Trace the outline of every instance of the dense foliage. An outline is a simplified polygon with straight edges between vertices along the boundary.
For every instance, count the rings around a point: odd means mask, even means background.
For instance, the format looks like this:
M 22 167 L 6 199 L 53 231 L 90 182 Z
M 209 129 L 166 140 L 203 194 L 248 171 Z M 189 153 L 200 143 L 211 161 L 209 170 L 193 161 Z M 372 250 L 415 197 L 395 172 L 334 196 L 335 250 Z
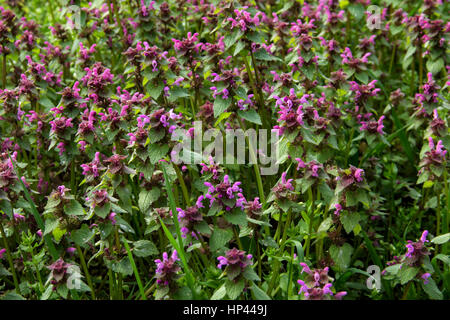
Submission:
M 0 0 L 0 104 L 0 297 L 6 299 L 445 299 L 450 298 L 449 217 L 450 213 L 448 101 L 450 81 L 449 34 L 449 9 L 448 0 L 312 0 L 254 1 L 183 0 L 154 1 L 142 0 L 44 1 Z M 257 163 L 231 164 L 194 152 L 199 163 L 174 162 L 175 146 L 184 138 L 172 139 L 172 133 L 182 128 L 192 137 L 198 133 L 193 121 L 200 121 L 200 129 L 269 129 L 277 133 L 277 171 L 273 174 L 262 174 L 264 156 L 270 157 L 266 147 L 255 149 L 247 136 L 242 154 L 261 159 Z

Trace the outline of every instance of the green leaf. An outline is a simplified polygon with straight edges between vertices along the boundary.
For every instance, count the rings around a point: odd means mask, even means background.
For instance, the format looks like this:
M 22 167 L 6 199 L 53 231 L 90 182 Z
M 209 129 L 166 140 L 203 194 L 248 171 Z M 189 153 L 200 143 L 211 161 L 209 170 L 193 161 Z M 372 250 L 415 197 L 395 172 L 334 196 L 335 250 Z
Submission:
M 126 212 L 131 213 L 132 213 L 132 208 L 131 195 L 130 188 L 127 186 L 121 186 L 116 189 L 116 191 L 119 197 L 121 202 L 121 206 L 125 209 Z
M 442 70 L 444 69 L 444 60 L 441 58 L 438 59 L 434 61 L 428 60 L 426 64 L 428 70 L 433 74 L 437 74 Z
M 218 288 L 211 297 L 210 300 L 220 300 L 224 298 L 226 294 L 226 291 L 225 284 L 224 284 Z
M 262 48 L 255 52 L 254 55 L 255 59 L 259 60 L 268 61 L 282 61 L 281 59 L 268 53 L 265 49 Z
M 399 270 L 398 275 L 400 278 L 401 285 L 403 285 L 415 278 L 419 270 L 418 268 L 404 266 L 403 268 Z
M 341 271 L 344 271 L 348 267 L 351 260 L 351 256 L 353 252 L 353 248 L 350 244 L 346 243 L 343 246 L 339 247 L 335 245 L 332 245 L 329 250 L 330 254 L 331 257 Z
M 81 246 L 90 240 L 94 234 L 94 231 L 89 229 L 89 227 L 85 224 L 83 224 L 81 228 L 78 230 L 72 231 L 71 235 L 72 239 L 77 245 Z
M 233 56 L 237 56 L 241 50 L 245 47 L 245 43 L 243 41 L 239 41 L 236 45 L 235 48 L 233 55 Z
M 192 300 L 193 298 L 192 292 L 189 287 L 182 287 L 177 289 L 171 298 L 175 300 Z
M 250 289 L 252 291 L 255 300 L 271 300 L 271 298 L 261 289 L 255 284 L 253 283 Z
M 160 159 L 161 159 L 167 154 L 169 150 L 169 146 L 166 144 L 162 145 L 154 144 L 150 144 L 149 147 L 148 153 L 150 161 L 153 164 L 157 163 Z
M 240 225 L 244 226 L 247 225 L 247 216 L 244 211 L 240 210 L 234 210 L 231 212 L 227 212 L 224 216 L 227 221 L 235 225 Z
M 108 203 L 103 204 L 103 206 L 96 206 L 94 210 L 95 214 L 101 218 L 104 219 L 110 214 L 111 210 L 111 205 L 108 201 Z
M 4 268 L 2 264 L 0 264 L 0 277 L 7 276 L 11 276 L 12 274 L 5 268 Z
M 73 199 L 71 199 L 69 203 L 64 206 L 64 210 L 66 214 L 71 215 L 77 215 L 75 216 L 81 215 L 85 215 L 85 212 L 82 206 L 77 200 Z
M 165 86 L 163 82 L 158 83 L 158 85 L 151 84 L 151 82 L 150 82 L 146 85 L 148 94 L 154 99 L 156 100 L 159 97 Z
M 155 187 L 150 190 L 143 190 L 139 193 L 139 197 L 138 204 L 140 211 L 145 214 L 148 210 L 153 202 L 155 202 L 160 196 L 160 189 Z
M 245 281 L 242 279 L 239 280 L 239 281 L 235 283 L 234 281 L 227 280 L 225 283 L 226 292 L 229 298 L 233 300 L 237 299 L 242 293 L 245 286 Z
M 357 4 L 351 4 L 348 8 L 348 9 L 354 18 L 355 16 L 356 21 L 359 21 L 364 15 L 365 9 L 363 5 L 359 3 L 355 3 Z
M 155 299 L 158 300 L 162 300 L 169 292 L 169 286 L 165 286 L 163 287 L 157 288 L 157 290 L 155 292 Z
M 47 218 L 45 222 L 45 228 L 44 235 L 46 235 L 50 233 L 57 227 L 59 223 L 58 219 L 52 218 Z
M 215 228 L 210 239 L 210 248 L 213 252 L 219 249 L 224 247 L 232 238 L 233 237 L 232 233 L 228 230 L 221 229 L 219 228 Z
M 224 99 L 223 98 L 218 96 L 214 102 L 213 111 L 214 109 L 214 116 L 215 118 L 219 117 L 222 113 L 224 113 L 231 104 L 232 102 L 232 98 Z
M 112 269 L 113 271 L 121 274 L 127 276 L 129 276 L 133 274 L 133 269 L 128 257 L 123 257 L 120 261 L 112 264 Z
M 214 125 L 215 127 L 224 120 L 226 119 L 234 113 L 231 112 L 225 112 L 221 114 L 220 114 L 219 118 L 217 120 Z
M 233 280 L 238 276 L 241 274 L 241 269 L 239 265 L 231 265 L 226 268 L 226 273 L 229 280 Z
M 246 111 L 238 110 L 238 116 L 250 122 L 260 125 L 262 125 L 261 119 L 259 114 L 253 109 L 251 109 Z
M 431 241 L 432 243 L 439 244 L 443 244 L 449 241 L 450 239 L 450 233 L 446 233 L 446 234 L 441 235 L 433 238 Z
M 10 291 L 8 292 L 2 296 L 0 300 L 27 300 L 23 296 L 13 291 Z
M 135 232 L 134 230 L 127 221 L 120 217 L 121 216 L 116 215 L 115 219 L 117 224 L 123 231 L 128 232 L 134 234 Z
M 430 277 L 429 279 L 428 277 L 428 283 L 426 284 L 425 285 L 422 281 L 422 287 L 425 292 L 426 292 L 430 299 L 437 300 L 443 300 L 443 295 L 442 293 L 437 286 L 434 280 Z
M 357 72 L 359 73 L 355 73 L 355 77 L 361 82 L 364 84 L 367 84 L 369 79 L 368 73 L 366 72 Z
M 173 87 L 170 91 L 170 95 L 168 100 L 172 102 L 179 98 L 187 97 L 191 96 L 190 95 L 187 89 L 179 87 Z
M 249 267 L 246 268 L 243 273 L 244 278 L 250 281 L 259 281 L 261 280 L 254 270 L 254 269 L 249 266 Z
M 238 41 L 243 34 L 241 30 L 237 30 L 232 33 L 229 33 L 225 36 L 224 41 L 225 49 L 227 49 L 233 45 L 236 41 Z
M 342 214 L 341 213 L 340 219 L 342 223 L 347 234 L 351 233 L 352 231 L 360 221 L 360 217 L 358 212 L 354 212 L 350 213 L 351 212 L 346 212 Z
M 134 241 L 134 246 L 133 253 L 138 257 L 146 257 L 152 255 L 156 255 L 159 253 L 154 243 L 148 240 L 140 240 L 135 242 Z
M 52 234 L 56 242 L 59 243 L 59 242 L 64 235 L 65 235 L 67 231 L 66 229 L 62 229 L 58 227 L 56 227 L 52 232 Z
M 433 260 L 437 259 L 443 261 L 445 264 L 450 265 L 450 256 L 442 254 L 440 254 L 436 255 L 433 259 Z
M 329 217 L 323 221 L 322 222 L 317 230 L 317 232 L 318 236 L 322 237 L 326 235 L 326 233 L 331 226 L 332 226 L 333 222 L 332 218 L 330 217 Z

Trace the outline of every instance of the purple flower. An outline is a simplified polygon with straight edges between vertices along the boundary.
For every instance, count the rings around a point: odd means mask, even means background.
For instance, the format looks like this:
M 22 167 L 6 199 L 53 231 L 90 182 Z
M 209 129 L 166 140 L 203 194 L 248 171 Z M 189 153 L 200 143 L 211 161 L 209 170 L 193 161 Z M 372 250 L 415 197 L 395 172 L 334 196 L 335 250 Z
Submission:
M 289 191 L 294 191 L 294 188 L 292 184 L 293 179 L 286 179 L 287 172 L 283 172 L 281 178 L 281 182 L 280 182 L 272 189 L 275 195 L 278 199 L 282 198 L 286 198 L 289 194 Z
M 350 68 L 352 68 L 356 70 L 359 70 L 363 68 L 363 64 L 368 64 L 368 57 L 372 56 L 370 52 L 363 55 L 362 58 L 354 58 L 352 53 L 350 49 L 346 47 L 341 55 L 343 64 L 347 64 Z
M 381 89 L 375 87 L 377 80 L 372 80 L 369 84 L 365 85 L 363 84 L 359 84 L 354 81 L 349 81 L 351 91 L 355 92 L 355 103 L 357 106 L 361 106 L 366 102 L 368 98 L 372 96 L 376 96 Z
M 318 178 L 319 176 L 319 170 L 323 169 L 323 165 L 314 160 L 310 161 L 311 162 L 306 163 L 300 158 L 296 158 L 294 159 L 298 162 L 297 169 L 298 170 L 301 168 L 305 169 L 304 177 L 307 178 L 311 177 Z
M 74 252 L 75 254 L 76 248 L 74 247 L 70 247 L 66 249 L 66 252 L 70 254 L 72 256 L 73 256 Z
M 200 211 L 198 206 L 192 206 L 184 210 L 180 208 L 177 208 L 178 214 L 178 219 L 182 228 L 182 237 L 186 237 L 187 233 L 191 231 L 193 232 L 196 224 L 197 224 L 202 221 L 203 221 L 203 217 Z
M 439 96 L 438 92 L 440 88 L 440 86 L 436 85 L 431 72 L 430 71 L 427 75 L 428 82 L 425 83 L 422 87 L 422 89 L 423 93 L 419 93 L 415 95 L 419 103 L 421 104 L 425 103 L 430 104 L 434 104 L 438 102 L 438 96 Z
M 384 135 L 383 128 L 384 128 L 383 121 L 385 117 L 384 115 L 380 117 L 378 121 L 362 121 L 360 122 L 361 124 L 360 130 L 363 131 L 367 131 L 372 134 L 377 133 L 382 135 L 383 133 Z
M 96 152 L 94 158 L 94 160 L 90 163 L 86 164 L 82 164 L 81 167 L 83 170 L 82 174 L 85 176 L 88 181 L 90 181 L 94 178 L 98 177 L 99 175 L 99 171 L 102 170 L 107 169 L 102 165 L 100 157 L 100 152 Z
M 343 170 L 340 176 L 336 178 L 336 179 L 343 189 L 344 189 L 353 185 L 363 182 L 364 178 L 364 170 L 359 168 L 357 168 L 351 165 L 349 169 Z
M 6 250 L 7 249 L 3 248 L 1 249 L 0 250 L 0 259 L 1 259 L 5 258 L 3 256 L 6 251 Z
M 204 185 L 208 187 L 207 194 L 203 197 L 210 200 L 210 208 L 214 202 L 218 203 L 219 205 L 223 207 L 228 211 L 235 207 L 240 207 L 242 210 L 245 199 L 243 201 L 242 189 L 238 186 L 242 183 L 238 181 L 233 183 L 231 183 L 228 175 L 225 175 L 222 182 L 215 185 L 209 182 L 204 182 Z
M 65 128 L 73 127 L 72 119 L 71 118 L 61 117 L 49 122 L 50 123 L 52 132 L 56 133 L 57 134 L 62 134 L 67 129 Z
M 203 43 L 197 43 L 199 34 L 197 33 L 192 34 L 191 32 L 188 32 L 187 37 L 182 40 L 172 39 L 174 43 L 174 49 L 180 53 L 184 55 L 188 55 L 194 52 L 198 53 L 199 49 L 203 46 Z
M 117 214 L 115 212 L 111 212 L 108 217 L 108 220 L 110 220 L 113 226 L 114 225 L 117 223 L 117 222 L 115 218 Z
M 67 263 L 61 258 L 47 268 L 53 271 L 51 273 L 52 280 L 52 284 L 55 284 L 62 283 L 68 269 L 71 265 Z
M 425 285 L 429 283 L 428 277 L 429 279 L 431 276 L 431 274 L 429 273 L 424 273 L 421 277 L 424 281 L 424 283 Z
M 341 212 L 343 208 L 342 205 L 338 204 L 335 204 L 335 209 L 334 213 L 336 216 L 340 216 L 340 212 Z
M 312 271 L 306 263 L 299 263 L 303 267 L 302 272 L 307 274 L 306 279 L 297 281 L 301 287 L 299 293 L 300 295 L 302 292 L 306 300 L 328 300 L 333 299 L 339 300 L 348 293 L 344 292 L 346 291 L 339 292 L 335 294 L 331 291 L 332 283 L 329 282 L 333 280 L 328 275 L 329 268 L 327 266 L 323 269 L 313 269 Z
M 212 156 L 209 156 L 209 165 L 208 165 L 204 163 L 200 163 L 200 165 L 202 168 L 200 172 L 202 174 L 208 173 L 212 173 L 213 174 L 212 177 L 214 179 L 218 179 L 219 175 L 220 166 L 216 164 L 215 164 L 214 160 Z
M 17 213 L 13 213 L 13 217 L 16 222 L 25 221 L 25 219 L 26 219 L 24 215 Z
M 245 202 L 245 211 L 246 213 L 249 217 L 254 219 L 259 217 L 262 213 L 262 206 L 260 202 L 259 201 L 259 197 L 255 197 L 253 201 Z
M 163 252 L 163 260 L 157 259 L 154 261 L 157 266 L 155 273 L 156 280 L 159 285 L 164 286 L 170 286 L 173 281 L 175 277 L 177 272 L 181 270 L 180 266 L 176 262 L 180 260 L 178 257 L 176 249 L 174 251 L 169 259 L 167 252 Z
M 428 232 L 426 229 L 422 234 L 419 240 L 420 241 L 415 242 L 408 240 L 406 245 L 407 251 L 405 254 L 405 263 L 411 266 L 420 266 L 424 257 L 431 254 L 427 248 L 426 249 L 425 243 L 430 241 L 426 239 Z
M 433 112 L 433 119 L 430 124 L 430 126 L 433 132 L 436 136 L 445 136 L 446 125 L 444 121 L 445 120 L 440 119 L 439 116 L 437 109 L 434 109 Z
M 227 21 L 231 21 L 231 29 L 238 27 L 239 28 L 244 32 L 257 26 L 259 26 L 260 23 L 259 16 L 263 13 L 258 11 L 253 17 L 252 17 L 250 13 L 244 10 L 239 11 L 238 9 L 235 9 L 234 12 L 236 16 L 235 18 L 230 18 L 232 17 L 227 18 Z M 243 9 L 249 8 L 247 7 L 243 7 Z
M 247 254 L 243 251 L 234 248 L 227 251 L 225 256 L 220 256 L 217 258 L 220 263 L 216 266 L 220 269 L 225 266 L 229 279 L 232 280 L 238 277 L 244 271 L 246 267 L 253 264 L 252 259 L 252 254 Z

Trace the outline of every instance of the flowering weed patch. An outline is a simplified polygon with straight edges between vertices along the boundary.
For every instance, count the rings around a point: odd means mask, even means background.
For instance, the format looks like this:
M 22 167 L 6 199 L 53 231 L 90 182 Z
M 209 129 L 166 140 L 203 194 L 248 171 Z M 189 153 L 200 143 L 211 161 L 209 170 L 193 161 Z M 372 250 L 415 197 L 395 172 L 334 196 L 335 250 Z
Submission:
M 340 0 L 231 1 L 227 0 L 153 1 L 143 0 L 43 1 L 2 0 L 0 4 L 0 299 L 300 299 L 450 299 L 449 218 L 450 214 L 449 155 L 450 22 L 448 1 Z

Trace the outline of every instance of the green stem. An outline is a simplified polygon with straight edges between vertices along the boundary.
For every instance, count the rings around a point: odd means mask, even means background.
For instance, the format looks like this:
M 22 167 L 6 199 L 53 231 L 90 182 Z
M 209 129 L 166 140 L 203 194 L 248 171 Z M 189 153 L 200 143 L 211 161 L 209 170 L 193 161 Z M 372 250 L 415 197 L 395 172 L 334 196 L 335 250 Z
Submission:
M 114 300 L 116 295 L 115 292 L 115 282 L 114 275 L 111 269 L 109 269 L 108 272 L 110 295 L 110 300 Z
M 445 167 L 444 172 L 443 179 L 444 177 L 444 186 L 446 201 L 446 207 L 444 215 L 444 219 L 443 232 L 445 234 L 449 232 L 450 208 L 450 195 L 448 183 L 448 176 L 447 167 Z M 447 247 L 448 249 L 448 242 L 443 245 L 443 252 L 448 252 Z
M 411 64 L 411 71 L 410 88 L 410 94 L 413 94 L 415 90 L 415 58 L 413 54 L 413 58 Z
M 284 253 L 284 249 L 286 242 L 287 235 L 287 231 L 289 228 L 291 221 L 292 215 L 292 211 L 293 210 L 289 209 L 284 227 L 282 239 L 280 247 L 278 251 L 281 255 Z M 274 287 L 280 271 L 280 267 L 281 262 L 278 260 L 276 260 L 275 265 L 268 289 L 267 293 L 270 297 L 270 295 Z M 281 217 L 280 215 L 280 219 L 281 221 Z
M 3 54 L 2 65 L 2 89 L 5 89 L 6 87 L 6 76 L 7 72 L 6 67 L 7 69 L 6 58 L 7 54 Z
M 407 296 L 411 286 L 412 282 L 411 280 L 410 283 L 409 281 L 405 290 L 401 300 L 406 300 Z
M 29 193 L 27 188 L 21 179 L 18 179 L 22 187 L 22 191 L 23 191 L 26 199 L 30 206 L 31 213 L 32 213 L 35 219 L 38 226 L 41 230 L 45 230 L 45 226 L 41 216 L 40 215 Z M 50 254 L 55 262 L 59 257 L 59 255 L 49 234 L 48 234 L 44 236 L 44 239 Z M 10 156 L 9 158 L 13 166 L 13 169 L 18 177 L 21 177 L 20 172 L 18 172 L 14 166 L 14 162 L 12 160 Z
M 292 288 L 293 288 L 291 284 L 292 283 L 293 273 L 294 254 L 295 247 L 293 245 L 291 248 L 291 259 L 289 267 L 288 289 L 287 290 L 288 295 L 287 298 L 289 299 L 290 296 L 292 296 Z
M 185 182 L 181 173 L 178 167 L 175 163 L 172 163 L 173 166 L 175 170 L 178 180 L 180 183 L 183 195 L 184 198 L 187 206 L 190 207 L 190 200 L 189 195 Z
M 243 249 L 243 247 L 239 237 L 239 234 L 236 228 L 236 227 L 233 226 L 233 230 L 236 240 L 237 243 L 240 250 L 242 251 Z
M 142 300 L 147 300 L 146 296 L 147 297 L 143 287 L 142 284 L 135 262 L 133 257 L 126 239 L 123 237 L 122 236 L 122 241 L 124 245 L 128 255 L 128 257 L 134 272 L 141 296 Z
M 47 1 L 49 7 L 51 22 L 53 26 L 55 25 L 55 21 L 57 20 L 55 20 L 53 4 L 53 0 L 48 0 L 50 1 Z
M 41 276 L 37 263 L 34 264 L 34 265 L 36 269 L 36 276 L 38 280 L 40 293 L 43 293 L 45 289 L 44 288 L 44 287 Z M 33 262 L 34 260 L 34 256 L 33 249 L 32 247 L 30 253 L 32 260 Z
M 86 276 L 86 279 L 91 290 L 92 299 L 95 300 L 96 300 L 95 292 L 95 288 L 92 282 L 92 279 L 89 272 L 82 250 L 78 244 L 76 244 L 76 248 L 78 253 L 80 257 L 81 264 L 83 268 L 83 270 Z
M 418 52 L 419 62 L 419 86 L 423 85 L 422 84 L 423 78 L 423 61 L 422 50 L 422 46 L 423 45 L 419 44 Z
M 314 211 L 314 204 L 313 193 L 311 187 L 308 190 L 308 196 L 310 204 L 310 209 L 308 233 L 308 237 L 305 244 L 306 249 L 305 256 L 305 260 L 308 260 L 310 249 L 311 238 L 312 230 L 313 219 Z
M 346 30 L 345 46 L 347 47 L 350 39 L 351 22 L 351 16 L 350 12 L 347 12 Z
M 181 260 L 185 270 L 188 284 L 193 294 L 195 300 L 196 297 L 196 293 L 194 289 L 194 285 L 195 281 L 190 269 L 187 263 L 186 256 L 180 229 L 174 196 L 171 187 L 169 183 L 169 178 L 164 165 L 161 165 L 161 169 L 163 173 L 171 210 L 174 223 L 178 240 L 178 245 L 172 235 L 165 225 L 162 219 L 159 219 L 164 231 L 174 247 L 176 248 Z
M 262 278 L 262 268 L 261 263 L 262 265 L 261 259 L 261 255 L 259 241 L 259 234 L 256 230 L 255 233 L 255 238 L 257 254 L 258 268 L 258 275 L 261 280 Z
M 112 0 L 114 13 L 117 21 L 119 25 L 120 30 L 120 34 L 123 41 L 124 39 L 124 33 L 122 23 L 119 14 L 119 7 L 117 6 L 117 2 L 116 0 Z
M 348 160 L 351 146 L 353 137 L 355 132 L 355 127 L 353 127 L 350 134 L 350 137 L 347 143 L 345 157 L 345 167 L 349 166 L 348 165 Z
M 387 73 L 391 74 L 391 73 L 394 63 L 396 51 L 397 46 L 395 45 L 397 44 L 394 44 L 392 52 L 391 57 L 389 68 L 389 72 Z
M 249 151 L 255 173 L 257 183 L 258 191 L 262 205 L 264 206 L 266 202 L 266 200 L 263 187 L 260 168 L 257 162 L 256 156 L 254 152 L 254 149 L 248 136 L 246 134 L 245 138 L 247 143 L 249 147 Z M 239 124 L 244 131 L 245 127 L 240 117 L 237 117 Z
M 19 283 L 18 279 L 14 265 L 12 257 L 7 241 L 6 235 L 3 226 L 3 225 L 0 221 L 0 230 L 3 241 L 3 244 L 6 251 L 8 262 L 10 266 L 11 271 L 13 278 L 16 293 L 20 294 Z
M 151 293 L 152 292 L 156 289 L 157 284 L 155 281 L 152 286 L 145 292 L 145 296 L 148 297 Z

